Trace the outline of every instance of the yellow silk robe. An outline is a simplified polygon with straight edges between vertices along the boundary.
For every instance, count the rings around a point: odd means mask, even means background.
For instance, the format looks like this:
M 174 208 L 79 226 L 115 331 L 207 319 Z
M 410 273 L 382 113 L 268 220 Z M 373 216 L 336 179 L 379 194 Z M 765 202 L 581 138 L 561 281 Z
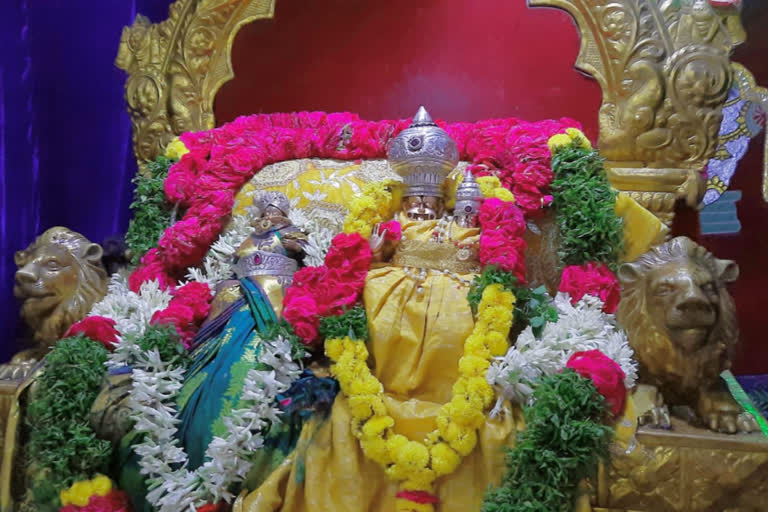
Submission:
M 463 342 L 473 329 L 474 319 L 466 298 L 468 287 L 443 274 L 431 272 L 422 284 L 423 293 L 417 293 L 418 282 L 406 275 L 404 268 L 385 265 L 372 268 L 368 275 L 364 293 L 364 301 L 370 329 L 369 345 L 374 373 L 384 386 L 389 413 L 396 420 L 395 431 L 413 440 L 422 441 L 427 433 L 436 428 L 435 418 L 442 404 L 449 401 L 452 387 L 458 376 L 458 361 L 463 352 Z M 394 512 L 398 485 L 386 477 L 382 468 L 364 456 L 350 428 L 350 415 L 346 398 L 340 393 L 334 403 L 330 417 L 325 422 L 311 421 L 305 425 L 297 448 L 258 490 L 238 498 L 233 509 L 237 512 L 289 511 Z M 463 460 L 456 472 L 436 480 L 436 493 L 440 501 L 435 509 L 441 512 L 462 512 L 479 510 L 488 485 L 499 483 L 504 467 L 504 448 L 514 442 L 515 432 L 521 427 L 522 415 L 516 410 L 509 410 L 498 420 L 488 420 L 480 430 L 476 449 Z M 410 221 L 401 217 L 404 240 L 429 241 L 437 221 Z M 450 232 L 451 241 L 467 242 L 478 239 L 479 231 L 451 225 Z M 461 278 L 471 281 L 473 274 L 462 274 Z

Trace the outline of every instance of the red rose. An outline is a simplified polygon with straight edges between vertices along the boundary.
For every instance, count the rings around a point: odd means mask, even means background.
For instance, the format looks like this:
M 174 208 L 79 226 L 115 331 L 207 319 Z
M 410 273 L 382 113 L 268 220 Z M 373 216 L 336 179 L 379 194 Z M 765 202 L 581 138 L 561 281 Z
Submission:
M 138 293 L 142 284 L 149 281 L 156 280 L 159 282 L 160 288 L 166 290 L 174 286 L 176 282 L 166 271 L 160 259 L 157 249 L 153 248 L 144 255 L 141 260 L 141 264 L 133 271 L 129 277 L 129 287 L 133 292 Z
M 612 415 L 616 418 L 623 410 L 626 398 L 625 374 L 618 364 L 598 350 L 592 350 L 574 353 L 565 366 L 575 371 L 583 377 L 591 379 L 597 390 L 604 397 Z
M 367 273 L 372 255 L 370 247 L 366 239 L 357 233 L 345 234 L 347 233 L 339 233 L 332 241 L 331 245 L 325 258 L 325 264 L 328 268 L 337 269 L 353 273 L 357 276 L 362 273 Z
M 402 235 L 402 231 L 401 224 L 395 220 L 391 220 L 391 221 L 381 224 L 380 228 L 384 235 L 385 239 L 391 241 L 397 241 L 401 239 Z
M 483 232 L 494 231 L 502 232 L 508 238 L 521 237 L 526 229 L 526 224 L 521 210 L 511 202 L 507 202 L 496 198 L 490 198 L 484 201 L 480 209 L 478 218 Z
M 198 512 L 226 512 L 226 503 L 222 501 L 215 504 L 211 504 L 209 503 L 197 508 Z
M 166 309 L 155 312 L 151 319 L 150 323 L 156 325 L 170 325 L 174 327 L 182 339 L 183 344 L 188 347 L 192 341 L 196 332 L 195 317 L 193 309 L 184 305 L 171 303 Z
M 112 489 L 109 493 L 103 496 L 95 495 L 90 496 L 88 504 L 84 506 L 68 505 L 59 509 L 59 512 L 132 512 L 132 508 L 130 498 L 125 492 L 118 489 Z
M 120 334 L 115 328 L 116 322 L 110 318 L 99 316 L 88 316 L 82 320 L 71 325 L 64 335 L 64 337 L 69 337 L 81 334 L 104 345 L 111 352 L 114 348 L 113 344 L 118 342 L 118 337 Z
M 317 338 L 319 322 L 318 311 L 318 306 L 314 298 L 302 288 L 292 287 L 287 290 L 284 300 L 284 305 L 282 313 L 283 318 L 293 327 L 295 334 L 301 338 L 304 343 L 309 345 Z
M 523 238 L 507 238 L 505 234 L 501 232 L 490 231 L 481 233 L 479 255 L 480 262 L 484 265 L 494 265 L 505 271 L 513 272 L 521 283 L 525 281 L 525 267 L 524 252 L 527 244 Z
M 607 313 L 615 313 L 620 299 L 620 285 L 615 275 L 606 265 L 597 263 L 588 263 L 580 266 L 572 265 L 564 268 L 559 287 L 559 291 L 568 293 L 572 304 L 576 304 L 585 295 L 594 295 L 604 302 L 603 311 Z
M 210 287 L 206 284 L 198 282 L 191 282 L 173 291 L 172 304 L 177 304 L 186 306 L 192 309 L 195 320 L 202 320 L 206 318 L 210 310 L 210 302 L 212 298 Z

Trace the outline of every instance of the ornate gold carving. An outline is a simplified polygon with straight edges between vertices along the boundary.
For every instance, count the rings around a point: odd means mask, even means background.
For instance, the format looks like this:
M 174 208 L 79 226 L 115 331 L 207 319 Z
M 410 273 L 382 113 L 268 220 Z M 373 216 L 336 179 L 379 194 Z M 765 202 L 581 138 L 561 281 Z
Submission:
M 91 242 L 82 235 L 63 227 L 54 227 L 43 233 L 27 248 L 16 253 L 15 259 L 18 269 L 15 275 L 14 295 L 21 303 L 21 316 L 32 331 L 36 346 L 16 355 L 12 362 L 17 363 L 39 359 L 65 332 L 73 323 L 82 319 L 88 312 L 93 304 L 103 297 L 107 290 L 107 275 L 101 261 L 103 251 L 100 245 Z M 4 373 L 4 369 L 0 369 L 0 374 Z
M 756 512 L 762 510 L 768 501 L 768 441 L 760 434 L 743 434 L 736 436 L 728 436 L 693 428 L 677 420 L 673 420 L 674 431 L 663 431 L 641 428 L 637 436 L 639 443 L 629 454 L 614 455 L 601 470 L 598 479 L 598 506 L 594 511 L 681 512 Z
M 708 0 L 529 0 L 530 5 L 559 7 L 569 12 L 575 19 L 581 32 L 581 46 L 576 66 L 594 77 L 602 86 L 603 100 L 599 115 L 600 129 L 599 146 L 614 186 L 625 191 L 669 225 L 673 219 L 675 202 L 683 197 L 691 207 L 699 204 L 705 191 L 699 178 L 688 175 L 689 170 L 700 171 L 713 155 L 717 146 L 723 106 L 734 78 L 734 68 L 728 59 L 732 49 L 746 39 L 737 8 L 713 8 Z
M 574 16 L 581 30 L 581 49 L 576 65 L 597 79 L 603 89 L 603 102 L 600 112 L 600 151 L 611 162 L 637 162 L 650 167 L 702 168 L 714 151 L 721 119 L 721 107 L 726 99 L 732 78 L 729 55 L 734 46 L 743 41 L 743 31 L 734 10 L 716 10 L 705 0 L 530 0 L 531 5 L 549 5 L 565 9 Z
M 272 17 L 274 13 L 274 0 L 178 0 L 170 6 L 168 20 L 152 25 L 147 18 L 139 15 L 132 26 L 123 29 L 116 65 L 130 74 L 126 84 L 126 99 L 132 123 L 134 151 L 139 163 L 153 160 L 173 137 L 187 131 L 209 129 L 214 127 L 213 100 L 220 86 L 234 76 L 230 60 L 231 46 L 237 32 L 241 26 L 253 20 Z
M 678 237 L 653 249 L 633 262 L 619 267 L 618 276 L 622 286 L 622 298 L 616 317 L 626 330 L 640 368 L 640 382 L 658 388 L 669 406 L 685 407 L 691 419 L 719 431 L 733 433 L 739 430 L 757 430 L 757 425 L 753 418 L 741 415 L 741 408 L 721 386 L 719 374 L 730 366 L 729 355 L 738 338 L 734 304 L 725 286 L 738 278 L 738 268 L 733 261 L 716 259 L 703 247 L 685 237 Z M 665 407 L 661 400 L 651 399 L 651 417 L 656 421 L 669 416 L 652 409 Z

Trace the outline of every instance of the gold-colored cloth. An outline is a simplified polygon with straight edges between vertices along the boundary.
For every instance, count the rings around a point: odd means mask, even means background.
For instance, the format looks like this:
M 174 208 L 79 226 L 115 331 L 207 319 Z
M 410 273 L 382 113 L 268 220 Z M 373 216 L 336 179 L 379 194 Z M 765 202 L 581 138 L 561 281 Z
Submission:
M 412 240 L 404 240 L 399 245 L 392 259 L 391 264 L 397 266 L 424 269 L 444 270 L 461 274 L 476 273 L 480 271 L 480 265 L 478 260 L 476 247 L 459 247 L 450 243 L 439 243 L 430 241 Z
M 663 242 L 669 230 L 659 219 L 658 217 L 646 209 L 624 192 L 619 192 L 614 207 L 615 214 L 623 219 L 624 229 L 624 253 L 622 260 L 626 262 L 632 262 L 652 247 Z
M 387 411 L 396 420 L 395 431 L 413 440 L 423 441 L 425 435 L 436 427 L 435 419 L 442 404 L 448 401 L 458 374 L 458 361 L 463 352 L 463 343 L 474 327 L 473 315 L 466 299 L 467 287 L 442 274 L 429 274 L 421 285 L 424 290 L 419 294 L 416 290 L 419 284 L 406 275 L 403 268 L 388 266 L 371 270 L 367 277 L 364 299 L 371 334 L 369 343 L 374 373 L 385 387 Z M 350 429 L 351 418 L 346 398 L 340 394 L 336 398 L 330 417 L 324 422 L 311 421 L 304 427 L 299 444 L 291 456 L 254 492 L 242 494 L 235 504 L 234 512 L 292 511 L 394 512 L 398 484 L 386 477 L 382 468 L 365 457 Z M 462 462 L 456 472 L 437 480 L 435 491 L 441 502 L 435 508 L 441 512 L 461 512 L 479 510 L 488 485 L 499 483 L 504 467 L 504 447 L 513 444 L 516 432 L 522 427 L 522 413 L 508 408 L 502 419 L 486 421 L 479 431 L 478 446 Z M 438 221 L 410 221 L 401 217 L 404 240 L 428 240 Z M 452 240 L 470 241 L 479 235 L 479 230 L 451 227 Z M 463 274 L 462 278 L 471 279 L 473 274 Z

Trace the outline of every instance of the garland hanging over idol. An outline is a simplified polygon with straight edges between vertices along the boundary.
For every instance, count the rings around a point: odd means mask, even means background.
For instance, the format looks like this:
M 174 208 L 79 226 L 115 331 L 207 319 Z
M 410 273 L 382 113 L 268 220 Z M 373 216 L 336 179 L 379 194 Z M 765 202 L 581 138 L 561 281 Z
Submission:
M 30 404 L 29 457 L 36 462 L 26 501 L 34 510 L 89 511 L 144 510 L 171 511 L 341 510 L 452 511 L 570 511 L 611 445 L 630 446 L 636 422 L 628 395 L 638 372 L 625 334 L 613 316 L 619 301 L 619 283 L 613 273 L 625 252 L 626 230 L 598 154 L 573 120 L 526 122 L 512 119 L 437 125 L 422 107 L 412 121 L 367 122 L 348 114 L 299 113 L 248 116 L 207 132 L 183 134 L 136 184 L 141 191 L 128 239 L 137 267 L 128 275 L 114 274 L 106 297 L 49 353 L 35 403 Z M 367 183 L 347 204 L 343 226 L 314 223 L 280 190 L 261 190 L 245 215 L 230 217 L 237 192 L 263 167 L 281 161 L 310 157 L 349 160 L 387 158 L 399 180 Z M 553 210 L 558 231 L 559 290 L 527 281 L 525 234 Z M 114 406 L 125 411 L 125 426 L 112 445 L 83 420 L 103 387 L 104 372 L 107 379 L 128 375 L 125 400 Z M 82 376 L 67 374 L 73 360 L 81 361 Z M 77 396 L 74 406 L 60 397 Z

